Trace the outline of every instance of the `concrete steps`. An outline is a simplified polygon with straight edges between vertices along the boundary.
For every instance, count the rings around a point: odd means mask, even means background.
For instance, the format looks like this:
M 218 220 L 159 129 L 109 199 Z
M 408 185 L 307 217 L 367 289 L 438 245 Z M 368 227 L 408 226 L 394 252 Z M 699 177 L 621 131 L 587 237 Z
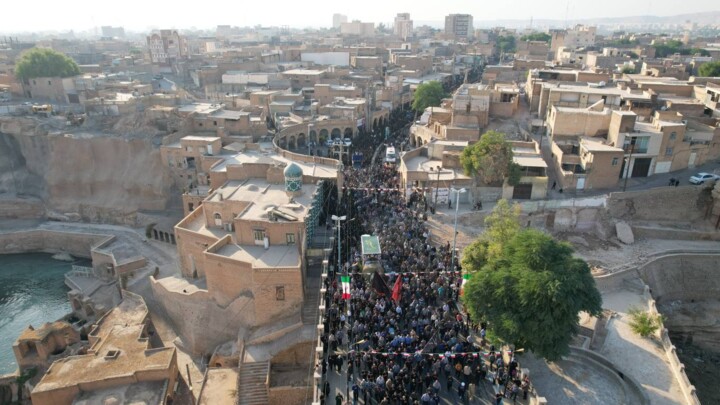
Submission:
M 320 278 L 308 278 L 307 289 L 306 288 L 302 312 L 302 320 L 304 325 L 315 325 L 317 322 L 319 309 L 320 289 Z
M 268 385 L 270 368 L 270 361 L 262 361 L 264 362 L 247 363 L 241 364 L 238 385 L 239 394 L 238 401 L 238 405 L 266 405 L 269 401 Z

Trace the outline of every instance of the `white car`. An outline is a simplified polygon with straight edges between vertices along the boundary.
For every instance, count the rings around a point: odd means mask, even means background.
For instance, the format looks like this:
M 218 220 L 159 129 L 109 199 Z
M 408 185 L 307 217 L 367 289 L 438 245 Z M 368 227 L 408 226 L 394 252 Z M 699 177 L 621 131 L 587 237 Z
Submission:
M 701 172 L 689 178 L 689 182 L 696 185 L 703 184 L 707 181 L 710 180 L 716 180 L 720 179 L 720 176 L 715 174 L 703 172 Z

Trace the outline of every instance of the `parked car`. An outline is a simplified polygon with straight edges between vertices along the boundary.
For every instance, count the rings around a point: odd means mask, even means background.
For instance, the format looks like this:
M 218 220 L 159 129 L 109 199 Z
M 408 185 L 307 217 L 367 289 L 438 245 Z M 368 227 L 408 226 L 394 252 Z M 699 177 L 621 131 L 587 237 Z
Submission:
M 689 182 L 696 185 L 703 184 L 707 181 L 710 180 L 716 180 L 720 179 L 720 176 L 716 174 L 710 173 L 702 172 L 694 175 L 689 178 Z

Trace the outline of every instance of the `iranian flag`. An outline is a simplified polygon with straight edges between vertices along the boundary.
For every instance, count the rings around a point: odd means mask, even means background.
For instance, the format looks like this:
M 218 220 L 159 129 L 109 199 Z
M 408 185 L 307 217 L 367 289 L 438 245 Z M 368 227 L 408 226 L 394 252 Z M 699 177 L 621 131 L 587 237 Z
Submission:
M 466 283 L 467 283 L 470 278 L 470 274 L 466 272 L 463 275 L 460 294 L 461 296 L 464 295 L 464 291 Z
M 342 297 L 344 299 L 349 299 L 351 298 L 350 289 L 350 279 L 349 275 L 342 275 L 341 277 L 342 289 L 343 294 Z

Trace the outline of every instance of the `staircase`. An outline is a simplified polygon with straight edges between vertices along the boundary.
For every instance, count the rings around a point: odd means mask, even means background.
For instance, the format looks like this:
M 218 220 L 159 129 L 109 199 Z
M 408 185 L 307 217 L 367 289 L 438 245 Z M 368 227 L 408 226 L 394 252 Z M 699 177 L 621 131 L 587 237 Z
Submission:
M 240 371 L 238 387 L 239 392 L 238 405 L 266 405 L 269 401 L 268 387 L 270 367 L 269 361 L 263 361 L 265 362 L 244 363 L 240 366 Z
M 304 325 L 314 325 L 317 323 L 320 301 L 320 278 L 307 278 L 307 286 L 304 299 L 302 311 L 302 320 Z

